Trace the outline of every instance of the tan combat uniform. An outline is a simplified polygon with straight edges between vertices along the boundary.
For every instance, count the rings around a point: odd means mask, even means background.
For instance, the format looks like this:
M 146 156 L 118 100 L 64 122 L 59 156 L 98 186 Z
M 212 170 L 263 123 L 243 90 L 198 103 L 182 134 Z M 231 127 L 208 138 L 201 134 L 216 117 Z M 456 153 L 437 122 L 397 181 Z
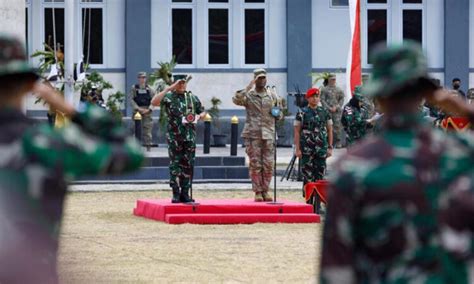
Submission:
M 136 101 L 136 97 L 139 95 L 144 95 L 149 96 L 151 100 L 155 94 L 155 92 L 150 86 L 146 85 L 147 86 L 132 85 L 129 96 L 130 96 L 130 100 L 134 113 L 136 113 L 140 107 L 145 109 L 148 108 L 152 111 L 148 113 L 143 115 L 142 116 L 142 125 L 143 145 L 150 146 L 152 143 L 152 136 L 153 122 L 152 115 L 153 107 L 150 103 L 148 106 L 144 105 L 143 106 L 139 106 Z
M 332 86 L 327 86 L 321 89 L 321 103 L 330 113 L 333 122 L 334 142 L 337 146 L 341 144 L 342 129 L 343 129 L 341 122 L 342 113 L 342 109 L 344 104 L 344 92 L 339 87 L 335 86 L 331 87 Z M 336 107 L 336 112 L 333 113 L 329 111 L 333 107 Z
M 268 192 L 273 173 L 274 157 L 274 144 L 275 120 L 271 113 L 271 109 L 276 103 L 280 101 L 275 93 L 267 89 L 262 93 L 258 93 L 253 89 L 248 92 L 244 90 L 239 91 L 234 95 L 233 100 L 234 104 L 246 107 L 246 122 L 243 131 L 241 135 L 245 142 L 246 152 L 249 158 L 249 174 L 252 181 L 252 187 L 254 192 Z

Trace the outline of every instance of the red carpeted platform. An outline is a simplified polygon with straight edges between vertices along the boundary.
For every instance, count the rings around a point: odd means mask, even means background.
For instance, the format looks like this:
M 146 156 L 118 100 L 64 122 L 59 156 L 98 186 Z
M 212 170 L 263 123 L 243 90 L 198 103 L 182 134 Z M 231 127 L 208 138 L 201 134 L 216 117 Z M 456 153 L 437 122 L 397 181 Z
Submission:
M 227 200 L 197 200 L 198 204 L 194 205 L 182 204 L 172 204 L 169 199 L 163 200 L 147 199 L 137 200 L 136 208 L 133 210 L 134 215 L 139 216 L 172 224 L 181 224 L 185 223 L 198 224 L 249 224 L 262 222 L 263 223 L 316 223 L 320 222 L 320 216 L 313 213 L 313 207 L 305 203 L 292 202 L 288 201 L 281 201 L 282 204 L 275 205 L 262 202 L 255 202 L 252 200 L 243 199 Z

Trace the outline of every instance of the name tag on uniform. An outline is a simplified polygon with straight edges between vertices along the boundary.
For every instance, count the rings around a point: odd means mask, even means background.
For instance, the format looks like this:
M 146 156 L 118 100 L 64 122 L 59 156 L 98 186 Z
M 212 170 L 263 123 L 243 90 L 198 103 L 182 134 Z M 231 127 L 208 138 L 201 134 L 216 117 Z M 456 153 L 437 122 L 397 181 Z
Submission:
M 138 92 L 138 94 L 146 94 L 147 92 L 147 90 L 145 89 L 139 89 Z

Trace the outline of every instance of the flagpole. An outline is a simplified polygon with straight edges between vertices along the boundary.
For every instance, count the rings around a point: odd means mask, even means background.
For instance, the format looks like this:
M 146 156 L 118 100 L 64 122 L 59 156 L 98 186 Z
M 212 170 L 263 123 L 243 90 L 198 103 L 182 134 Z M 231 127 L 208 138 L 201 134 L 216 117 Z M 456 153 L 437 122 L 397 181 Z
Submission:
M 65 45 L 64 49 L 65 53 L 64 56 L 64 67 L 65 75 L 64 73 L 65 86 L 64 93 L 66 101 L 74 106 L 74 80 L 73 76 L 74 72 L 74 52 L 75 48 L 74 39 L 75 39 L 74 34 L 75 13 L 74 12 L 74 0 L 65 0 Z

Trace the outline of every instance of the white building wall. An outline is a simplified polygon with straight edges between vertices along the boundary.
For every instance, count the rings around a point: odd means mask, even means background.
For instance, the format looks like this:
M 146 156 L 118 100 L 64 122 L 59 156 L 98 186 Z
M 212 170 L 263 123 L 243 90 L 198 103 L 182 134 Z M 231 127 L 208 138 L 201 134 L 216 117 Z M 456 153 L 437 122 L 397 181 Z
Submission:
M 105 15 L 104 22 L 105 26 L 104 39 L 104 46 L 105 50 L 104 54 L 106 63 L 104 67 L 107 68 L 125 68 L 125 0 L 114 0 L 110 1 L 106 1 Z
M 5 33 L 11 34 L 19 38 L 24 42 L 25 40 L 25 0 L 0 0 L 0 17 L 1 21 L 0 28 L 0 32 Z
M 313 19 L 313 29 L 312 33 L 313 39 L 313 56 L 312 60 L 313 64 L 313 68 L 322 69 L 326 68 L 331 69 L 345 69 L 350 39 L 349 12 L 347 7 L 342 7 L 334 8 L 330 7 L 330 0 L 313 0 Z M 429 68 L 444 68 L 444 0 L 430 0 L 425 2 L 423 6 L 424 12 L 424 27 L 423 46 L 427 55 L 429 63 Z M 388 29 L 387 33 L 388 41 L 393 43 L 401 41 L 403 36 L 402 29 L 402 15 L 401 0 L 394 0 L 389 1 L 387 17 L 388 19 Z M 362 0 L 361 9 L 361 44 L 363 68 L 371 68 L 367 63 L 367 38 L 366 1 Z
M 191 71 L 192 79 L 188 85 L 188 89 L 198 96 L 206 109 L 210 108 L 212 106 L 211 101 L 212 97 L 218 97 L 222 102 L 221 109 L 239 109 L 242 107 L 235 106 L 232 101 L 232 98 L 236 91 L 245 88 L 253 78 L 253 74 L 251 72 L 247 73 L 238 72 L 234 73 L 192 73 Z M 281 72 L 277 73 L 267 73 L 267 81 L 269 86 L 275 86 L 279 95 L 285 98 L 286 96 L 286 87 L 287 77 L 286 73 Z
M 345 69 L 348 52 L 348 48 L 350 41 L 349 13 L 348 8 L 330 8 L 330 0 L 312 0 L 312 64 L 313 68 L 338 68 Z

